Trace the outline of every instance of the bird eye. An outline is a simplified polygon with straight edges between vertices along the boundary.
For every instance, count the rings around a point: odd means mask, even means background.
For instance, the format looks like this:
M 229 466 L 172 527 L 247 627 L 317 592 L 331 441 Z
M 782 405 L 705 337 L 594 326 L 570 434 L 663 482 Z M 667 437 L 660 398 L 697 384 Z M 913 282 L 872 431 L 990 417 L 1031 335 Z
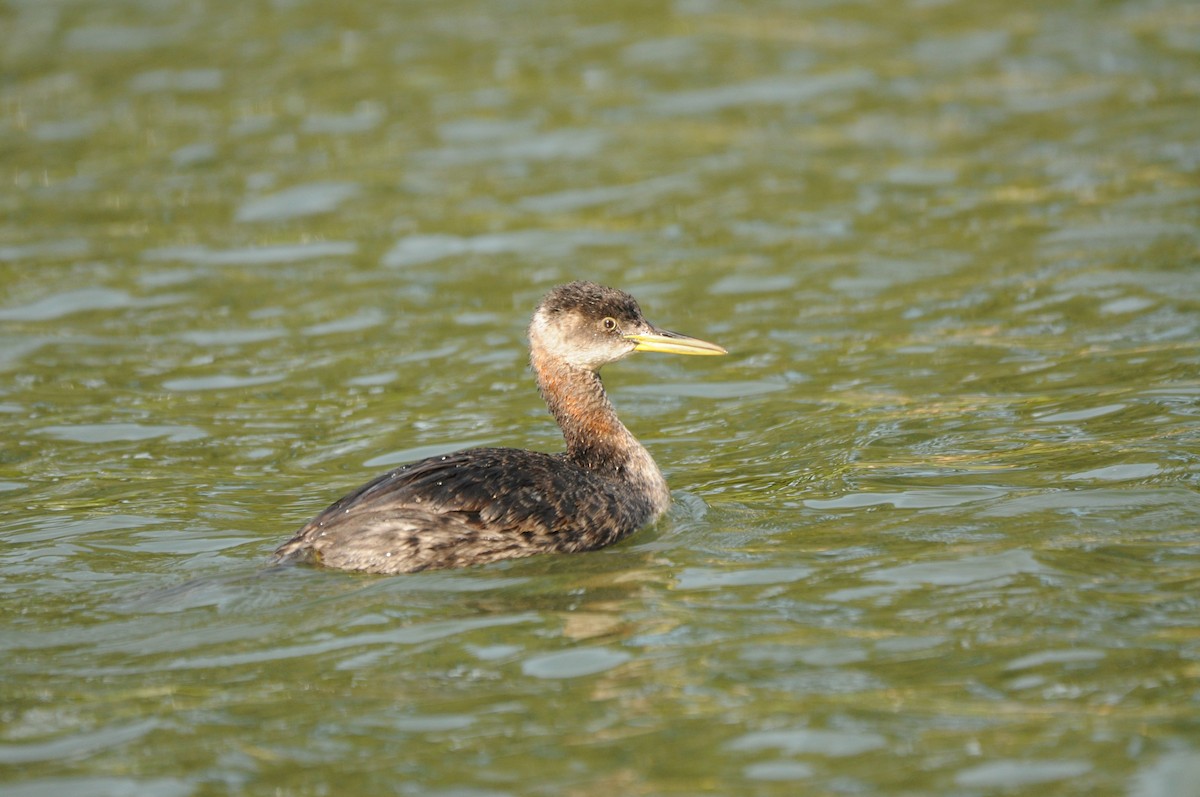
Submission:
M 617 328 L 617 323 L 615 319 L 611 317 L 605 317 L 602 322 L 603 326 L 606 331 L 611 331 Z

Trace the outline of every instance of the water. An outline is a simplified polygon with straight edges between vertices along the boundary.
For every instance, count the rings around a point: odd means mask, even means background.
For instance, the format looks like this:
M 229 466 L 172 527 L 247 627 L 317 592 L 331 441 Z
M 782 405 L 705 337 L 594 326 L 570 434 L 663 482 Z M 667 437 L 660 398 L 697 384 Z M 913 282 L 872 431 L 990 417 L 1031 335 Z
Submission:
M 0 27 L 0 209 L 0 539 L 0 793 L 14 795 L 398 794 L 402 795 L 1110 794 L 1153 797 L 1200 795 L 1200 492 L 1200 15 L 1190 2 L 1038 3 L 548 3 L 328 4 L 149 1 L 125 3 L 9 2 Z M 664 521 L 603 552 L 393 578 L 265 567 L 270 550 L 332 499 L 396 462 L 481 443 L 555 449 L 560 443 L 526 373 L 522 326 L 549 285 L 584 276 L 632 290 L 657 323 L 727 345 L 729 358 L 636 357 L 605 372 L 621 415 L 661 461 L 677 499 Z

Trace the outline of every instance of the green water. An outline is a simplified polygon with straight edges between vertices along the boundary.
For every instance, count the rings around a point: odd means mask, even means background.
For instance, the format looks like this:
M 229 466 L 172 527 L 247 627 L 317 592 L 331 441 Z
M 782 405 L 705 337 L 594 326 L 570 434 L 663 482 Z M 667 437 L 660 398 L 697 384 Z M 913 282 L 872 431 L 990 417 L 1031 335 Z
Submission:
M 1180 0 L 1108 2 L 512 2 L 376 3 L 8 0 L 0 12 L 0 795 L 35 795 L 864 795 L 1200 795 L 1200 5 Z M 654 322 L 728 346 L 728 358 L 636 357 L 605 371 L 618 411 L 659 460 L 677 499 L 667 518 L 607 551 L 392 578 L 264 567 L 271 549 L 331 500 L 395 463 L 469 445 L 560 446 L 525 366 L 524 323 L 547 287 L 581 277 L 633 291 Z

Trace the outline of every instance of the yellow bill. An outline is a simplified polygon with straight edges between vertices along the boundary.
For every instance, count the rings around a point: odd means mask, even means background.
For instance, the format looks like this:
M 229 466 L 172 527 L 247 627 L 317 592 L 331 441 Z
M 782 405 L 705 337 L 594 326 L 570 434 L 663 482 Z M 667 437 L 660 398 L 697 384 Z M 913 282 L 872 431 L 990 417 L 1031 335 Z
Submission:
M 722 355 L 727 354 L 727 350 L 720 346 L 709 342 L 665 330 L 656 329 L 651 333 L 626 334 L 625 338 L 636 343 L 635 352 L 654 352 L 687 355 Z

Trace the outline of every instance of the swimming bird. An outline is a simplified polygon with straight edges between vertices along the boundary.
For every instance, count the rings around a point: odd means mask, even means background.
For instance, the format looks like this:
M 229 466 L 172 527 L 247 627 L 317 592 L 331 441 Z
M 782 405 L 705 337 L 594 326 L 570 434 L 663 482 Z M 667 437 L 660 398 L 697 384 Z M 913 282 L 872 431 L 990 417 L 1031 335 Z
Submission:
M 547 552 L 580 552 L 615 543 L 662 514 L 671 502 L 667 484 L 651 455 L 622 424 L 606 394 L 599 375 L 600 367 L 639 351 L 694 355 L 725 355 L 721 346 L 654 327 L 645 319 L 636 300 L 626 292 L 588 282 L 575 282 L 553 288 L 538 305 L 528 329 L 532 367 L 539 391 L 566 439 L 566 452 L 551 454 L 511 448 L 475 448 L 421 460 L 387 472 L 332 504 L 274 552 L 276 562 L 304 561 L 344 570 L 391 574 L 467 566 Z

